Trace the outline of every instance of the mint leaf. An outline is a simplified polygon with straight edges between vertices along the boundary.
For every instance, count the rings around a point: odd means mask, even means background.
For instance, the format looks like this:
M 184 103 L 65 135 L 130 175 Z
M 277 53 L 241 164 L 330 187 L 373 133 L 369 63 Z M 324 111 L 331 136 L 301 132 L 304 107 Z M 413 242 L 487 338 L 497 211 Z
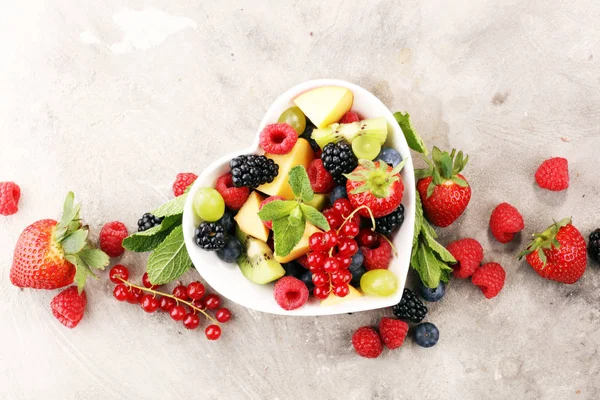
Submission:
M 145 231 L 134 233 L 123 240 L 123 247 L 131 251 L 138 252 L 146 252 L 154 249 L 168 236 L 175 226 L 180 225 L 182 216 L 179 214 L 178 214 L 165 217 L 161 224 Z
M 396 112 L 394 116 L 402 131 L 403 132 L 408 145 L 411 149 L 415 151 L 423 154 L 428 155 L 428 151 L 426 147 L 424 142 L 420 136 L 414 129 L 411 124 L 410 120 L 410 116 L 408 113 Z
M 78 254 L 82 261 L 88 266 L 92 268 L 99 269 L 103 269 L 110 264 L 110 260 L 107 254 L 100 250 L 96 249 L 83 249 Z
M 291 224 L 288 218 L 284 217 L 273 221 L 273 229 L 276 255 L 283 257 L 288 255 L 291 251 L 300 241 L 304 233 L 305 227 L 305 222 L 302 217 L 301 223 L 295 224 Z
M 416 202 L 415 203 L 415 222 L 414 235 L 412 245 L 413 249 L 417 245 L 418 239 L 421 232 L 422 226 L 424 222 L 423 210 L 420 195 L 416 192 L 415 198 Z
M 71 234 L 62 240 L 61 244 L 65 253 L 68 254 L 75 254 L 82 250 L 86 244 L 88 234 L 88 230 L 85 228 L 76 231 Z
M 183 209 L 187 198 L 187 193 L 184 194 L 173 199 L 154 210 L 152 214 L 158 218 L 175 215 L 183 213 Z
M 451 263 L 453 264 L 457 262 L 450 252 L 443 246 L 436 241 L 435 242 L 435 238 L 430 235 L 428 231 L 425 231 L 423 235 L 426 243 L 429 247 L 437 256 L 441 260 L 446 263 Z
M 185 247 L 182 226 L 180 225 L 173 229 L 171 233 L 166 238 L 155 250 L 148 259 L 147 268 L 149 282 L 155 285 L 162 285 L 174 280 L 181 276 L 192 264 L 191 260 Z
M 292 210 L 298 206 L 298 202 L 294 201 L 290 201 L 276 200 L 264 205 L 262 209 L 258 212 L 258 216 L 260 217 L 262 221 L 270 221 L 282 218 L 288 216 L 292 211 Z
M 311 206 L 305 204 L 301 204 L 300 207 L 305 218 L 314 225 L 319 228 L 325 231 L 329 231 L 330 227 L 325 217 L 318 210 Z
M 308 176 L 304 167 L 299 164 L 291 169 L 288 175 L 289 179 L 289 183 L 295 196 L 304 202 L 309 202 L 313 199 L 314 195 Z
M 426 246 L 421 245 L 417 251 L 418 265 L 419 269 L 417 271 L 424 285 L 430 288 L 436 288 L 439 284 L 441 276 L 441 271 L 440 262 Z

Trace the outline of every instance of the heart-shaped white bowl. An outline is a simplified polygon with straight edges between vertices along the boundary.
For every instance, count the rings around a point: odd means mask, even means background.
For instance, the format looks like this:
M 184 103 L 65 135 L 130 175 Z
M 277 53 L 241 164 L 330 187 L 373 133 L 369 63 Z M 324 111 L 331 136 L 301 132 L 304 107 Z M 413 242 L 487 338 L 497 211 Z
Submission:
M 401 130 L 389 109 L 374 95 L 360 86 L 345 81 L 332 79 L 321 79 L 304 82 L 291 88 L 277 98 L 266 113 L 258 129 L 254 144 L 249 148 L 237 151 L 215 161 L 204 170 L 190 189 L 183 213 L 183 228 L 186 246 L 195 267 L 210 286 L 226 298 L 250 309 L 276 314 L 302 316 L 330 315 L 376 309 L 391 306 L 398 303 L 401 299 L 409 267 L 415 218 L 415 187 L 413 166 L 408 146 Z M 193 210 L 192 204 L 196 191 L 202 187 L 214 187 L 216 180 L 223 174 L 229 172 L 229 162 L 233 157 L 243 154 L 259 154 L 264 153 L 259 146 L 259 134 L 267 124 L 276 122 L 282 112 L 293 105 L 292 100 L 302 93 L 321 86 L 339 86 L 349 88 L 354 94 L 353 110 L 363 118 L 385 117 L 388 122 L 388 138 L 386 145 L 394 147 L 407 162 L 402 172 L 405 189 L 403 204 L 405 208 L 405 221 L 393 238 L 394 245 L 398 252 L 398 256 L 394 258 L 389 268 L 399 279 L 398 290 L 393 295 L 385 297 L 364 296 L 356 299 L 347 300 L 333 306 L 321 306 L 319 301 L 311 297 L 309 301 L 299 309 L 288 311 L 281 308 L 276 302 L 273 295 L 273 284 L 261 285 L 255 284 L 244 277 L 236 264 L 223 263 L 215 253 L 203 250 L 196 245 L 193 239 L 195 228 L 201 222 Z

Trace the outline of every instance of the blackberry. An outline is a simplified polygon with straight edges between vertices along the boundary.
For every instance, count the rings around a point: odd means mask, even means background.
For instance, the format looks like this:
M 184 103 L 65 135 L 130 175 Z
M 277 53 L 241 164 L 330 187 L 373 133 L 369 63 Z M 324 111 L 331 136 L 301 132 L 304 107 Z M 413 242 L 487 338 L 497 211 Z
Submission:
M 196 244 L 200 247 L 206 250 L 218 250 L 223 248 L 227 242 L 227 236 L 222 225 L 215 223 L 202 222 L 195 231 L 194 239 Z
M 408 320 L 414 323 L 419 323 L 424 319 L 428 311 L 427 307 L 418 299 L 414 292 L 409 289 L 404 289 L 403 296 L 400 302 L 392 308 L 394 315 L 400 319 Z
M 263 184 L 272 182 L 278 173 L 279 167 L 273 160 L 261 155 L 241 155 L 231 160 L 230 163 L 233 185 L 236 187 L 241 187 L 245 186 L 255 188 Z
M 320 148 L 316 141 L 312 138 L 312 131 L 317 127 L 309 120 L 307 118 L 306 125 L 304 132 L 300 136 L 308 141 L 313 151 L 316 152 L 320 150 Z
M 404 221 L 404 207 L 401 203 L 398 208 L 391 213 L 385 216 L 375 219 L 376 226 L 375 230 L 379 233 L 386 235 L 388 235 L 393 232 L 396 228 L 400 227 Z
M 600 262 L 600 229 L 597 229 L 591 233 L 589 237 L 588 250 L 589 257 L 598 262 Z
M 150 213 L 145 213 L 142 217 L 142 218 L 138 220 L 138 232 L 146 231 L 146 230 L 150 229 L 155 226 L 160 224 L 163 221 L 164 217 L 158 218 L 153 215 Z
M 348 180 L 343 174 L 352 172 L 358 165 L 357 159 L 352 150 L 351 146 L 346 142 L 341 142 L 339 143 L 329 143 L 323 148 L 322 159 L 324 168 L 332 175 L 335 182 L 339 185 L 343 185 Z

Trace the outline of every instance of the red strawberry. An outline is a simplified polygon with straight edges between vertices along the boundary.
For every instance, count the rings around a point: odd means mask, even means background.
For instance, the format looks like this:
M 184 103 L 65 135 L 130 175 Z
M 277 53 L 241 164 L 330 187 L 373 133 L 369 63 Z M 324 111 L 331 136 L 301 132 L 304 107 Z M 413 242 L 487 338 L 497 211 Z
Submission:
M 454 276 L 462 279 L 470 277 L 478 268 L 483 258 L 483 250 L 481 245 L 475 239 L 465 238 L 453 242 L 446 246 L 447 249 L 457 261 L 457 264 L 453 265 L 454 272 Z
M 179 173 L 176 175 L 176 179 L 172 186 L 173 192 L 176 197 L 183 195 L 188 187 L 189 186 L 194 183 L 197 178 L 197 175 L 193 173 Z
M 51 307 L 53 315 L 64 325 L 70 328 L 76 327 L 83 317 L 87 301 L 86 293 L 83 290 L 79 295 L 77 287 L 71 286 L 55 296 L 51 302 Z
M 323 163 L 321 159 L 317 158 L 310 163 L 308 167 L 307 172 L 310 182 L 312 188 L 315 193 L 328 193 L 332 191 L 335 186 L 335 183 L 331 174 L 323 167 Z
M 529 245 L 525 251 L 520 254 L 520 258 L 526 255 L 526 260 L 537 273 L 542 277 L 547 279 L 569 284 L 574 283 L 579 280 L 584 273 L 587 265 L 586 246 L 585 240 L 579 231 L 572 224 L 571 218 L 566 218 L 550 226 L 547 230 L 540 234 L 535 234 L 534 239 Z
M 393 257 L 392 252 L 392 248 L 389 242 L 381 235 L 375 234 L 377 237 L 374 243 L 370 246 L 361 246 L 360 248 L 364 257 L 363 265 L 367 270 L 380 269 L 388 269 L 390 263 Z
M 471 279 L 472 283 L 480 288 L 480 289 L 486 298 L 490 299 L 498 295 L 504 285 L 506 274 L 504 270 L 500 264 L 491 262 L 493 263 L 486 263 L 476 270 Z
M 404 186 L 402 178 L 399 173 L 405 164 L 405 160 L 394 168 L 383 162 L 374 162 L 366 160 L 360 160 L 360 165 L 348 176 L 348 180 L 346 186 L 348 198 L 354 209 L 365 206 L 369 209 L 375 218 L 378 218 L 389 214 L 398 208 L 402 200 L 404 191 Z M 358 212 L 361 216 L 369 217 L 369 212 L 366 208 L 362 208 Z
M 220 176 L 217 180 L 215 188 L 221 195 L 227 207 L 236 211 L 240 209 L 246 201 L 250 193 L 250 189 L 247 187 L 236 187 L 233 185 L 232 174 L 228 172 L 227 174 Z
M 380 338 L 377 332 L 372 328 L 364 326 L 358 329 L 352 336 L 352 343 L 357 354 L 363 357 L 370 358 L 376 358 L 383 352 L 383 346 Z
M 554 191 L 561 191 L 567 189 L 569 185 L 569 179 L 568 162 L 565 158 L 555 157 L 544 161 L 538 168 L 535 174 L 535 179 L 538 185 L 542 188 Z
M 75 280 L 80 288 L 84 286 L 87 275 L 93 275 L 89 267 L 103 269 L 109 262 L 109 258 L 103 251 L 92 249 L 87 241 L 88 230 L 87 226 L 81 226 L 79 215 L 79 205 L 73 205 L 74 194 L 69 191 L 64 207 L 64 213 L 60 222 L 49 219 L 37 221 L 26 228 L 21 234 L 15 247 L 12 266 L 10 272 L 10 279 L 14 286 L 42 289 L 55 289 L 71 284 Z
M 508 243 L 513 239 L 516 233 L 522 231 L 524 228 L 524 223 L 523 218 L 517 209 L 508 203 L 501 203 L 493 210 L 490 219 L 490 228 L 493 235 L 500 243 Z
M 469 157 L 464 157 L 460 150 L 455 158 L 455 150 L 450 154 L 434 147 L 432 153 L 432 160 L 425 159 L 430 168 L 418 170 L 416 175 L 421 178 L 417 183 L 417 189 L 420 195 L 425 215 L 430 222 L 440 227 L 446 227 L 452 224 L 465 210 L 471 198 L 471 189 L 465 177 L 459 173 L 464 169 Z
M 385 317 L 381 319 L 379 326 L 379 330 L 381 338 L 386 347 L 390 349 L 395 349 L 399 347 L 403 344 L 405 338 L 408 332 L 409 327 L 407 323 L 400 320 Z

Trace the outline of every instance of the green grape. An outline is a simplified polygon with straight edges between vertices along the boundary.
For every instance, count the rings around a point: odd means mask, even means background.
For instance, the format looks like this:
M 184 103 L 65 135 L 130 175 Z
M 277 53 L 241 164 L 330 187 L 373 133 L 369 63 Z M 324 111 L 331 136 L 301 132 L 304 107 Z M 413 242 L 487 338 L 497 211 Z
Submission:
M 297 106 L 293 106 L 284 111 L 279 118 L 278 122 L 282 123 L 286 123 L 292 127 L 296 131 L 299 136 L 304 132 L 306 125 L 306 118 L 302 111 Z
M 398 280 L 395 274 L 385 269 L 377 269 L 366 272 L 360 279 L 360 286 L 362 291 L 367 295 L 382 296 L 389 296 L 396 292 L 398 285 Z
M 357 158 L 362 159 L 373 160 L 380 153 L 381 149 L 381 145 L 377 139 L 371 138 L 364 136 L 359 136 L 352 141 L 352 147 L 353 151 Z
M 201 188 L 196 193 L 193 202 L 193 207 L 196 214 L 204 221 L 213 222 L 218 220 L 223 216 L 225 208 L 225 203 L 220 193 L 216 190 L 212 188 Z

